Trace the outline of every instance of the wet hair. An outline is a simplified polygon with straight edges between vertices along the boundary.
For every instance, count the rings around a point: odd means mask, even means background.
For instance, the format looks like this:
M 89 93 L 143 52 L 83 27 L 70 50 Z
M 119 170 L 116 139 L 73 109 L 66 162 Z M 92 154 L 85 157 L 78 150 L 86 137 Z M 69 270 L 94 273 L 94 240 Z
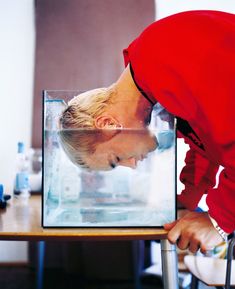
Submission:
M 96 144 L 107 141 L 117 134 L 119 130 L 95 129 L 95 119 L 104 112 L 107 107 L 115 101 L 117 93 L 116 90 L 115 85 L 112 85 L 107 88 L 101 88 L 90 90 L 76 96 L 70 101 L 68 102 L 68 106 L 62 113 L 59 119 L 59 137 L 61 145 L 69 158 L 73 163 L 82 167 L 88 168 L 86 161 L 86 156 L 94 153 L 96 148 Z

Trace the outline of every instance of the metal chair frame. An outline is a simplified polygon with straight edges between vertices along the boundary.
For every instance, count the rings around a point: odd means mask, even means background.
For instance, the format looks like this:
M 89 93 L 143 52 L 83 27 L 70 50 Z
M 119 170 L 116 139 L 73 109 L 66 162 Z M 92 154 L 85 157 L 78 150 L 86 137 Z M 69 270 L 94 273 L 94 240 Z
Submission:
M 233 254 L 235 243 L 235 232 L 234 230 L 233 236 L 228 242 L 227 259 L 226 272 L 225 287 L 223 286 L 216 286 L 217 289 L 228 289 L 235 288 L 234 286 L 232 287 L 230 286 L 231 276 L 232 262 L 233 258 Z M 190 289 L 197 289 L 198 287 L 199 280 L 197 277 L 193 275 L 191 284 Z

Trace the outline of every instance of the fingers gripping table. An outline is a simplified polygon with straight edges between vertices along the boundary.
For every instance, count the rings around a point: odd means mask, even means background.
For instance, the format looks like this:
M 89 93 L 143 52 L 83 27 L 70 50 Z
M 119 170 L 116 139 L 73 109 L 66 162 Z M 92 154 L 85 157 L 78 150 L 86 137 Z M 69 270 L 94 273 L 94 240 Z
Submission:
M 33 240 L 38 241 L 39 255 L 39 259 L 38 274 L 42 274 L 43 262 L 43 254 L 39 254 L 44 250 L 44 241 L 51 240 L 84 241 L 131 240 L 160 240 L 161 244 L 161 253 L 164 289 L 178 289 L 178 272 L 176 248 L 167 241 L 167 233 L 164 229 L 150 228 L 82 228 L 66 229 L 62 228 L 54 229 L 45 229 L 41 227 L 41 196 L 32 196 L 26 201 L 14 199 L 10 202 L 6 210 L 0 210 L 0 240 L 12 240 L 29 241 Z M 40 283 L 38 288 L 40 288 Z

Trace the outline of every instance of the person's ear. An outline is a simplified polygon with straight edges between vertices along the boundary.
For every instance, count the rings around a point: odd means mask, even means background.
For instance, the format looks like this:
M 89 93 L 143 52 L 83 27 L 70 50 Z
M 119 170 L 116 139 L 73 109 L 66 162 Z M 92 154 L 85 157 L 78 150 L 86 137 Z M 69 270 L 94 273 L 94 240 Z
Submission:
M 95 128 L 100 129 L 118 129 L 122 128 L 122 125 L 113 117 L 109 115 L 100 115 L 102 116 L 98 116 L 95 120 Z

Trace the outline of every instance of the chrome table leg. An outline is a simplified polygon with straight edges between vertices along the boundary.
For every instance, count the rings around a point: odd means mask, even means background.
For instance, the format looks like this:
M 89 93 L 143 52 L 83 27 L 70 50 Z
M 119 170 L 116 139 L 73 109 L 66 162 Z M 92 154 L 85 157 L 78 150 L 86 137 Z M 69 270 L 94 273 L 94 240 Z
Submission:
M 162 267 L 162 273 L 163 279 L 164 289 L 179 289 L 178 270 L 178 262 L 176 250 L 176 246 L 171 244 L 168 240 L 161 240 L 161 247 Z

